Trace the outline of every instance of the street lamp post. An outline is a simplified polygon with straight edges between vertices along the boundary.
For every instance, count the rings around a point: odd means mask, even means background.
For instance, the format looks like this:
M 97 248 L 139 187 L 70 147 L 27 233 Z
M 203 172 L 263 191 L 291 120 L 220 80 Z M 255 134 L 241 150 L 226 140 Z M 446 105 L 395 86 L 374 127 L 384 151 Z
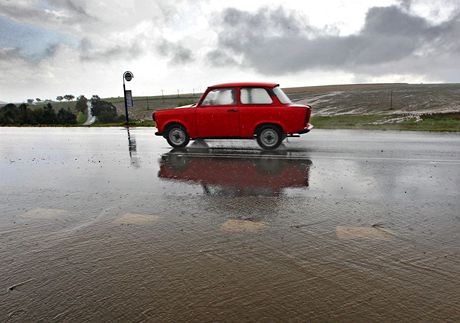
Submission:
M 125 114 L 126 122 L 127 126 L 129 122 L 128 109 L 128 103 L 126 93 L 125 80 L 129 82 L 130 81 L 131 81 L 133 77 L 134 77 L 132 72 L 128 71 L 125 71 L 123 75 L 123 90 L 124 96 Z

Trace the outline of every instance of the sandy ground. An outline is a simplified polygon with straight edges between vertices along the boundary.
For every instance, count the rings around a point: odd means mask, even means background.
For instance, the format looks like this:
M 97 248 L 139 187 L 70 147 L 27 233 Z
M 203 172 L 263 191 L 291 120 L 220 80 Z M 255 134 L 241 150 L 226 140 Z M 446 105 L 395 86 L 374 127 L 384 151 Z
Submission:
M 0 322 L 64 321 L 68 322 L 159 321 L 377 321 L 460 321 L 460 215 L 460 134 L 315 130 L 301 138 L 291 139 L 275 152 L 262 152 L 253 141 L 209 141 L 193 143 L 185 150 L 171 150 L 164 139 L 155 137 L 152 129 L 130 129 L 129 138 L 126 129 L 58 128 L 0 128 Z

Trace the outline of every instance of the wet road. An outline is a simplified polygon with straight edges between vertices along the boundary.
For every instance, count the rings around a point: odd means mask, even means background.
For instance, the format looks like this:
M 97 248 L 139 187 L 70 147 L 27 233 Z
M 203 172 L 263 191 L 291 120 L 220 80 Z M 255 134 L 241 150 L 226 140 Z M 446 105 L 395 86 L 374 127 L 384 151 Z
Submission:
M 253 141 L 209 141 L 192 143 L 185 151 L 172 151 L 163 139 L 155 137 L 152 129 L 127 129 L 65 128 L 0 128 L 0 321 L 98 321 L 388 321 L 460 321 L 460 134 L 315 130 L 301 138 L 291 139 L 275 152 L 263 153 Z

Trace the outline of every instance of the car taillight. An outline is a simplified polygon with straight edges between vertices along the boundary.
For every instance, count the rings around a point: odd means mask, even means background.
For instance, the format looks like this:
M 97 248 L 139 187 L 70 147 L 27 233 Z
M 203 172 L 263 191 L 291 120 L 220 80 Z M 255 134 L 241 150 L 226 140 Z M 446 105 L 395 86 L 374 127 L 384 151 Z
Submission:
M 306 111 L 304 126 L 306 127 L 309 122 L 311 115 L 312 110 L 311 106 L 307 106 Z

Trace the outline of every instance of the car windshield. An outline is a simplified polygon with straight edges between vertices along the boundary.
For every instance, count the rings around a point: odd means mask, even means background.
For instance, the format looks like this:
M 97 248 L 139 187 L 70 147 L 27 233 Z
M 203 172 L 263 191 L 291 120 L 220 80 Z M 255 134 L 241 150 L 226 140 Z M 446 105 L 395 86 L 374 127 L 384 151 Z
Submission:
M 236 97 L 235 93 L 236 93 L 234 88 L 225 88 L 223 89 L 217 89 L 211 90 L 203 101 L 201 105 L 203 106 L 214 105 L 229 105 L 236 104 Z
M 275 94 L 281 103 L 286 104 L 292 103 L 288 96 L 287 96 L 279 86 L 273 88 L 273 90 Z

